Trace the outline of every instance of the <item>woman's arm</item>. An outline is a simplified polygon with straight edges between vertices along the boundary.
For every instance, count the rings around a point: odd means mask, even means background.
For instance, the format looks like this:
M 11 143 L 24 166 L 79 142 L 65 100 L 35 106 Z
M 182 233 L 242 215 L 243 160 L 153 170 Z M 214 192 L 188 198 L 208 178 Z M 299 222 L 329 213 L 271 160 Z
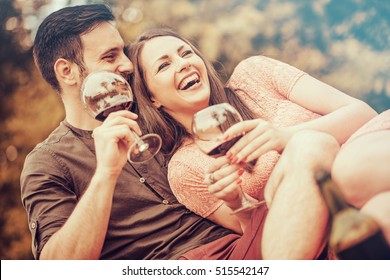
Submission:
M 274 150 L 282 152 L 289 139 L 298 132 L 304 130 L 315 130 L 325 132 L 331 134 L 342 145 L 355 131 L 377 115 L 377 114 L 369 105 L 362 101 L 352 97 L 308 75 L 302 75 L 296 82 L 287 97 L 293 102 L 321 116 L 317 118 L 289 127 L 276 127 L 271 123 L 260 119 L 245 121 L 235 125 L 224 134 L 227 140 L 238 134 L 245 133 L 247 134 L 231 148 L 227 154 L 230 159 L 234 162 L 247 162 L 257 158 L 269 151 Z
M 297 82 L 290 93 L 289 97 L 291 101 L 309 110 L 322 115 L 322 117 L 291 127 L 294 132 L 306 129 L 314 129 L 329 133 L 335 137 L 341 145 L 355 132 L 355 131 L 377 115 L 377 114 L 369 105 L 362 101 L 352 97 L 338 90 L 333 87 L 314 78 L 308 75 L 303 75 Z

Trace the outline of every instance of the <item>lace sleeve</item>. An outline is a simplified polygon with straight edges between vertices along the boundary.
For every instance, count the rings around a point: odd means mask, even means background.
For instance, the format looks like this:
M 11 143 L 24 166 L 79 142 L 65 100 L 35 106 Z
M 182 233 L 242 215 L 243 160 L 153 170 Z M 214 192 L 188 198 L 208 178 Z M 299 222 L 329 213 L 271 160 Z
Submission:
M 204 154 L 194 147 L 194 144 L 180 149 L 172 158 L 168 166 L 168 179 L 172 190 L 178 201 L 184 205 L 190 210 L 203 217 L 207 217 L 219 208 L 223 203 L 223 201 L 216 198 L 208 191 L 207 187 L 204 183 L 204 176 L 206 168 L 214 159 Z

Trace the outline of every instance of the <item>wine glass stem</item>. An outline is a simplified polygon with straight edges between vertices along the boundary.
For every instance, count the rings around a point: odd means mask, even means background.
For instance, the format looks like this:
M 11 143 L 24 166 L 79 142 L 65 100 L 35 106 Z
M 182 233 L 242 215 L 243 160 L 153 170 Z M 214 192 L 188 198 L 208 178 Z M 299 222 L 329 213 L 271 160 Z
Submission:
M 249 205 L 247 204 L 250 204 L 249 200 L 247 199 L 243 190 L 241 186 L 240 189 L 242 195 L 241 200 L 241 206 L 244 207 Z
M 139 147 L 139 151 L 142 152 L 146 151 L 149 147 L 149 145 L 142 140 L 131 128 L 130 131 L 132 135 L 132 136 L 135 140 Z

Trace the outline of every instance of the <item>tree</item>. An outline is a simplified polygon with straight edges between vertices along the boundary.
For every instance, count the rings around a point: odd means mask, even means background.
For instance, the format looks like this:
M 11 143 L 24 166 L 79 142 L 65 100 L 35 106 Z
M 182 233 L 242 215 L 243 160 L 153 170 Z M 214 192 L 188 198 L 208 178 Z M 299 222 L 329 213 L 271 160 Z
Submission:
M 29 84 L 34 72 L 31 50 L 29 46 L 25 48 L 20 42 L 23 42 L 28 35 L 22 24 L 23 20 L 20 11 L 14 7 L 14 1 L 8 0 L 1 0 L 0 21 L 1 25 L 0 34 L 0 103 L 1 107 L 0 114 L 0 189 L 1 193 L 0 200 L 0 258 L 23 259 L 29 259 L 32 257 L 30 247 L 31 242 L 28 231 L 25 212 L 21 206 L 20 199 L 19 178 L 22 159 L 21 147 L 14 142 L 14 135 L 13 131 L 10 127 L 9 120 L 13 118 L 16 110 L 22 104 L 15 104 L 15 95 L 20 89 Z

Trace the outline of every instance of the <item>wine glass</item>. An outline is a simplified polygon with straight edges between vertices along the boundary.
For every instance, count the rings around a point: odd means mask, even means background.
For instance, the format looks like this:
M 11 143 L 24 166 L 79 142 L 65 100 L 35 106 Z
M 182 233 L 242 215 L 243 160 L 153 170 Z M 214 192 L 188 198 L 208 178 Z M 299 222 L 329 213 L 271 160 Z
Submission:
M 225 155 L 228 150 L 244 135 L 242 134 L 238 135 L 227 141 L 223 139 L 224 132 L 233 125 L 244 120 L 243 119 L 237 110 L 229 104 L 223 103 L 208 107 L 194 114 L 192 121 L 192 131 L 195 137 L 195 142 L 203 152 L 212 157 L 217 157 Z M 233 215 L 241 212 L 250 210 L 259 206 L 264 203 L 264 201 L 258 202 L 253 202 L 246 199 L 245 195 L 241 187 L 242 197 L 241 207 L 233 211 Z M 250 163 L 246 163 L 245 169 L 250 172 L 253 170 L 254 161 Z
M 81 98 L 85 108 L 90 115 L 97 120 L 104 121 L 110 113 L 120 110 L 130 110 L 134 102 L 134 97 L 130 86 L 124 77 L 109 71 L 98 71 L 89 74 L 85 79 L 81 88 Z M 161 147 L 162 143 L 161 137 L 156 134 L 147 134 L 140 137 L 131 130 L 130 130 L 135 141 L 128 151 L 128 160 L 133 163 L 141 163 L 149 160 L 158 153 Z

